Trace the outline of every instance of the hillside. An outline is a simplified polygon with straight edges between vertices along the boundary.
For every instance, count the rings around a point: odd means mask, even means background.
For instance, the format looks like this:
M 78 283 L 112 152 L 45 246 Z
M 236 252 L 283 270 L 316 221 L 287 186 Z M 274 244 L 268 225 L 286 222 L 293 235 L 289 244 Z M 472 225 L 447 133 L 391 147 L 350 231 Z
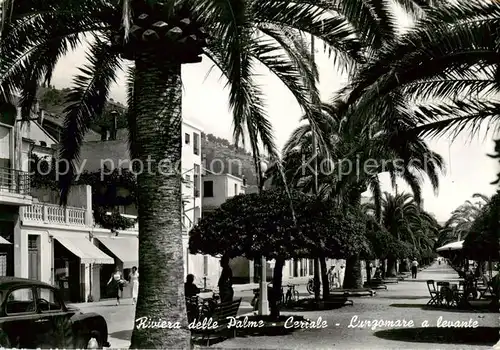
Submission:
M 67 88 L 61 90 L 50 86 L 48 87 L 39 87 L 37 95 L 41 107 L 46 111 L 48 119 L 53 122 L 62 125 L 63 121 L 63 112 L 67 105 L 66 100 L 66 95 L 70 90 Z M 96 118 L 91 126 L 91 130 L 100 134 L 101 132 L 110 130 L 112 126 L 112 119 L 110 113 L 114 111 L 118 112 L 117 119 L 117 124 L 118 128 L 126 128 L 126 116 L 125 118 L 126 107 L 120 103 L 110 99 L 106 104 L 104 112 L 100 117 Z
M 216 173 L 228 173 L 240 177 L 244 175 L 248 185 L 257 185 L 253 161 L 251 153 L 242 148 L 238 148 L 231 142 L 226 139 L 218 137 L 210 133 L 208 134 L 202 133 L 201 137 L 202 141 L 202 151 L 205 167 L 209 170 Z M 111 118 L 109 112 L 114 110 L 118 112 L 117 124 L 119 130 L 117 134 L 117 140 L 126 139 L 128 133 L 126 129 L 127 123 L 125 116 L 126 106 L 123 105 L 111 99 L 107 104 L 105 113 L 92 124 L 91 129 L 85 137 L 85 141 L 96 141 L 100 140 L 100 136 L 103 131 L 109 131 L 111 126 Z M 39 87 L 38 97 L 41 107 L 48 113 L 47 117 L 52 121 L 60 125 L 63 123 L 63 111 L 65 107 L 65 98 L 70 89 L 64 89 L 60 90 L 53 87 Z
M 254 163 L 252 155 L 244 150 L 237 150 L 234 145 L 227 146 L 219 142 L 215 142 L 206 137 L 202 137 L 202 154 L 204 158 L 204 167 L 208 170 L 218 174 L 227 173 L 239 177 L 245 176 L 248 185 L 257 185 Z

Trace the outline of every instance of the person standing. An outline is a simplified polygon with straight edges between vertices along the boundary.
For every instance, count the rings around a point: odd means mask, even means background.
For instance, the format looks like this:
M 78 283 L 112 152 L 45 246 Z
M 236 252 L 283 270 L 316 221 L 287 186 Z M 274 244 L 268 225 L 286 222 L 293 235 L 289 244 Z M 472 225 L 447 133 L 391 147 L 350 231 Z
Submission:
M 123 290 L 123 283 L 124 285 L 123 275 L 119 267 L 116 267 L 107 284 L 109 286 L 111 282 L 113 284 L 111 284 L 114 293 L 116 297 L 116 305 L 117 307 L 120 303 L 120 299 L 121 293 Z
M 229 259 L 227 256 L 223 256 L 220 261 L 220 266 L 221 264 L 222 270 L 221 275 L 218 282 L 218 286 L 221 300 L 221 302 L 233 301 L 234 291 L 232 287 L 232 271 L 229 265 Z
M 136 266 L 132 266 L 132 271 L 129 277 L 130 281 L 130 282 L 132 285 L 132 293 L 133 303 L 134 305 L 137 301 L 139 285 L 139 274 Z
M 415 279 L 416 279 L 418 270 L 418 262 L 415 257 L 411 265 L 412 278 Z
M 335 283 L 336 283 L 334 274 L 335 272 L 335 265 L 332 265 L 328 271 L 328 277 L 329 285 L 334 287 L 335 289 Z
M 200 293 L 200 290 L 194 283 L 195 276 L 192 274 L 188 274 L 186 278 L 186 281 L 184 286 L 185 290 L 185 297 L 193 297 Z

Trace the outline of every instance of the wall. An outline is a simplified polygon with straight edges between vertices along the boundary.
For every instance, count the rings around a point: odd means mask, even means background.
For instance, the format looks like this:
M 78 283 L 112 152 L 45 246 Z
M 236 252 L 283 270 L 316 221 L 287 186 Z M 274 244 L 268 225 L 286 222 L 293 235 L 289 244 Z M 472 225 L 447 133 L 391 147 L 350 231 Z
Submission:
M 218 207 L 228 199 L 240 194 L 244 194 L 246 192 L 243 186 L 243 180 L 237 177 L 227 174 L 220 175 L 206 174 L 203 178 L 203 182 L 209 181 L 213 181 L 213 197 L 206 197 L 203 192 L 203 207 L 213 208 Z M 235 193 L 235 184 L 237 188 Z
M 243 186 L 243 182 L 241 178 L 236 177 L 229 174 L 228 174 L 224 177 L 226 177 L 227 188 L 228 192 L 227 193 L 227 198 L 231 198 L 237 195 L 246 193 L 245 192 L 245 188 Z M 235 187 L 236 184 L 236 189 Z
M 56 144 L 56 140 L 51 137 L 46 131 L 42 129 L 38 123 L 31 121 L 31 122 L 23 124 L 22 129 L 22 137 L 25 138 L 30 139 L 35 141 L 35 144 L 40 145 L 40 141 L 44 142 L 49 147 Z
M 209 181 L 213 181 L 213 197 L 206 197 L 202 189 L 203 203 L 203 208 L 208 207 L 218 207 L 227 200 L 227 188 L 226 177 L 221 175 L 213 175 L 207 174 L 203 176 L 203 182 Z
M 79 208 L 92 209 L 91 202 L 91 189 L 89 185 L 79 185 L 77 186 L 72 186 L 69 194 L 68 199 L 67 206 L 72 207 Z M 31 195 L 35 198 L 41 203 L 60 204 L 60 197 L 58 192 L 56 191 L 44 188 L 33 188 L 31 191 Z
M 48 231 L 34 228 L 25 228 L 21 226 L 19 232 L 15 236 L 14 242 L 15 246 L 14 258 L 15 264 L 15 276 L 17 277 L 28 278 L 28 235 L 35 235 L 40 237 L 40 280 L 46 283 L 53 284 L 52 275 L 53 259 L 53 243 L 49 236 Z
M 186 230 L 190 230 L 195 223 L 196 215 L 195 208 L 201 208 L 202 183 L 201 142 L 201 129 L 189 122 L 184 122 L 182 126 L 182 162 L 181 162 L 183 178 L 187 181 L 183 185 L 182 191 L 184 204 L 185 218 L 183 218 Z M 194 154 L 194 134 L 198 134 L 198 154 Z M 197 182 L 195 185 L 195 165 L 198 167 L 199 171 L 197 178 Z M 189 139 L 185 138 L 187 133 L 189 135 Z M 195 193 L 195 189 L 197 189 L 198 193 Z

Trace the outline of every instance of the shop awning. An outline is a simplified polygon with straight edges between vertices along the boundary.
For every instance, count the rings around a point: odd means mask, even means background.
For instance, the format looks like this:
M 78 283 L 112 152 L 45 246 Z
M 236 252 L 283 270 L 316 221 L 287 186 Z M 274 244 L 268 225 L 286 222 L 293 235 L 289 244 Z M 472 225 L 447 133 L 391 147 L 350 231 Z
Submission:
M 437 252 L 449 251 L 460 250 L 463 248 L 463 244 L 464 240 L 460 241 L 449 243 L 441 247 L 436 249 Z
M 92 263 L 93 264 L 114 264 L 114 259 L 110 257 L 103 252 L 85 237 L 83 236 L 66 236 L 55 234 L 51 232 L 51 236 L 72 253 L 80 258 L 82 264 Z
M 117 258 L 123 262 L 123 268 L 130 268 L 134 266 L 138 266 L 138 252 L 139 246 L 137 237 L 118 237 L 114 238 L 108 237 L 103 238 L 99 237 L 95 237 L 114 254 Z
M 0 245 L 4 244 L 5 245 L 11 245 L 12 243 L 8 241 L 8 240 L 3 237 L 0 236 Z

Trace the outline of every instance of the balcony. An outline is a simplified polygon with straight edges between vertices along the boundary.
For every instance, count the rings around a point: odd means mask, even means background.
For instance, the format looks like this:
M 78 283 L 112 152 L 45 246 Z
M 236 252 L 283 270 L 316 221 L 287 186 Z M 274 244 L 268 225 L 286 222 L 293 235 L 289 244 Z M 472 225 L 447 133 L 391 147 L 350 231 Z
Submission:
M 21 210 L 21 219 L 23 224 L 34 223 L 71 226 L 78 226 L 80 227 L 85 226 L 85 218 L 86 210 L 82 208 L 66 207 L 66 208 L 53 204 L 37 203 L 26 207 Z
M 32 198 L 30 194 L 30 180 L 29 173 L 9 168 L 0 168 L 0 204 L 15 205 L 19 206 L 30 205 L 32 202 Z

